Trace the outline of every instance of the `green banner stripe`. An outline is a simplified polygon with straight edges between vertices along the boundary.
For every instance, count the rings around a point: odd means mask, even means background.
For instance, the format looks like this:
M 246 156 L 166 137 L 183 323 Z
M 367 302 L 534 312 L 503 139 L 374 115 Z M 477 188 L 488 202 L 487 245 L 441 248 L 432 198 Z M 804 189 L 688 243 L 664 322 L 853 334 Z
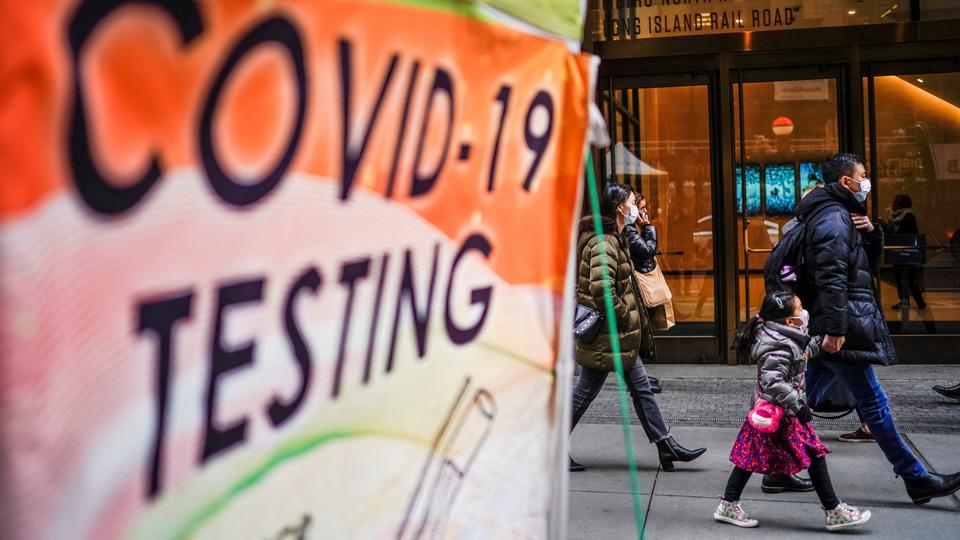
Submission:
M 221 511 L 237 497 L 263 480 L 269 472 L 279 465 L 308 453 L 327 443 L 341 439 L 357 437 L 376 436 L 417 441 L 412 438 L 396 434 L 382 433 L 370 430 L 336 430 L 294 440 L 283 445 L 269 456 L 265 461 L 240 479 L 219 496 L 201 508 L 178 529 L 173 538 L 182 539 L 189 538 L 198 528 Z
M 579 42 L 582 38 L 584 20 L 581 0 L 381 0 L 389 3 L 406 5 L 451 13 L 489 22 L 494 22 L 493 18 L 484 12 L 483 5 L 494 10 L 551 34 Z

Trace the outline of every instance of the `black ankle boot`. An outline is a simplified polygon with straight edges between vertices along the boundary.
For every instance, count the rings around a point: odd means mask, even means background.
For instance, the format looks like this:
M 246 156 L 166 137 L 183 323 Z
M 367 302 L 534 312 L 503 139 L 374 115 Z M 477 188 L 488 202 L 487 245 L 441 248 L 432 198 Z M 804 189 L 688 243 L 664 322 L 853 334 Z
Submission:
M 933 390 L 942 395 L 951 398 L 956 399 L 960 399 L 960 383 L 951 387 L 947 387 L 938 385 L 933 387 Z
M 800 492 L 806 492 L 813 491 L 814 487 L 812 481 L 801 478 L 795 475 L 787 476 L 764 475 L 761 484 L 761 490 L 765 493 Z
M 675 441 L 672 436 L 661 441 L 657 442 L 658 452 L 661 465 L 664 471 L 671 471 L 675 470 L 674 461 L 687 462 L 693 461 L 702 455 L 706 451 L 706 447 L 693 450 L 685 448 Z
M 915 480 L 910 480 L 904 479 L 906 489 L 913 502 L 918 505 L 926 504 L 933 498 L 947 496 L 952 494 L 960 490 L 960 473 L 956 473 L 947 475 L 942 475 L 929 471 L 923 478 Z

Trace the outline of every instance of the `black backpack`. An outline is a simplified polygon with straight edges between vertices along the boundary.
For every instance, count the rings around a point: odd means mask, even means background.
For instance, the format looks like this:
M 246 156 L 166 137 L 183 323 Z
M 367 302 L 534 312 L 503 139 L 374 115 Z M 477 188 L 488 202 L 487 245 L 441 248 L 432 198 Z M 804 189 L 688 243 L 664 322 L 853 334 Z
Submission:
M 806 218 L 798 216 L 787 222 L 783 227 L 783 236 L 777 243 L 767 258 L 764 267 L 764 278 L 765 292 L 768 294 L 779 291 L 788 291 L 796 294 L 800 293 L 801 280 L 804 273 L 800 271 L 805 262 L 804 258 L 806 249 L 806 231 L 805 222 L 826 209 L 833 206 L 842 207 L 839 203 L 825 203 L 815 210 Z

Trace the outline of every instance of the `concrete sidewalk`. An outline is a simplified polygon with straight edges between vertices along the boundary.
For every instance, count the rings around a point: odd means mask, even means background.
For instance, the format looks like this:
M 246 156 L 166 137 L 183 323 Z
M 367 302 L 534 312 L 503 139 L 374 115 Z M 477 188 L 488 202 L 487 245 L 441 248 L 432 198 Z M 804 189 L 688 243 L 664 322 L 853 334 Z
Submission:
M 712 514 L 732 467 L 727 457 L 740 426 L 683 425 L 682 421 L 673 420 L 672 433 L 686 447 L 708 446 L 708 452 L 692 464 L 678 464 L 677 472 L 660 471 L 655 446 L 648 444 L 640 426 L 632 426 L 639 471 L 646 539 L 799 538 L 829 534 L 823 526 L 824 517 L 815 493 L 762 494 L 759 475 L 752 478 L 742 497 L 748 514 L 760 521 L 759 529 L 742 529 L 713 521 Z M 837 442 L 838 428 L 818 425 L 818 433 L 832 451 L 827 460 L 836 491 L 843 501 L 874 513 L 869 524 L 842 534 L 895 539 L 937 539 L 960 538 L 960 496 L 941 498 L 921 507 L 914 506 L 907 496 L 901 480 L 895 477 L 888 462 L 875 443 L 853 444 Z M 621 426 L 613 423 L 581 423 L 571 437 L 571 453 L 589 470 L 570 474 L 569 539 L 616 539 L 637 538 Z M 952 430 L 947 433 L 904 432 L 904 437 L 927 466 L 942 473 L 960 471 L 960 433 Z M 684 385 L 676 375 L 682 369 L 688 382 L 698 368 L 651 366 L 650 371 L 662 380 L 666 393 L 675 393 L 667 402 L 695 407 L 704 397 L 694 392 L 678 392 L 677 388 L 694 388 L 698 385 Z M 900 380 L 916 380 L 917 388 L 926 387 L 931 376 L 922 365 L 896 372 Z M 710 380 L 743 377 L 742 368 L 712 368 L 706 374 Z M 960 426 L 960 405 L 939 415 L 938 420 Z M 605 400 L 616 400 L 615 389 L 604 388 Z M 956 369 L 933 376 L 958 376 L 960 371 Z M 742 396 L 732 395 L 726 399 L 743 402 Z M 711 410 L 703 410 L 699 418 L 709 417 Z M 674 417 L 662 402 L 665 416 Z

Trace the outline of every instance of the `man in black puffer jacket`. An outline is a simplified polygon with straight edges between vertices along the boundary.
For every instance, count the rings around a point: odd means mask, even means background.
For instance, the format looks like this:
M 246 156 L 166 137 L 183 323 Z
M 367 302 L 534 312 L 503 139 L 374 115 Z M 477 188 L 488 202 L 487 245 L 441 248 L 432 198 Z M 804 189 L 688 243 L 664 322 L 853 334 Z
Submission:
M 797 208 L 796 214 L 806 220 L 806 251 L 803 258 L 808 262 L 801 270 L 801 286 L 799 292 L 804 306 L 811 312 L 810 335 L 834 336 L 840 343 L 833 352 L 831 360 L 853 363 L 891 365 L 896 364 L 896 353 L 875 294 L 873 272 L 881 255 L 884 241 L 882 229 L 873 225 L 866 216 L 866 207 L 842 181 L 835 181 L 813 191 L 801 201 Z M 851 154 L 841 154 L 845 159 L 863 168 Z
M 836 154 L 823 163 L 825 186 L 814 190 L 798 204 L 797 215 L 805 220 L 806 234 L 805 264 L 801 265 L 799 291 L 803 304 L 811 313 L 810 335 L 824 335 L 822 346 L 823 355 L 809 362 L 806 378 L 806 390 L 812 403 L 817 403 L 834 378 L 838 378 L 855 397 L 860 414 L 897 474 L 903 478 L 908 494 L 916 504 L 924 504 L 934 497 L 946 496 L 960 490 L 960 473 L 941 475 L 925 469 L 902 440 L 892 417 L 885 392 L 875 376 L 873 365 L 890 365 L 896 363 L 896 356 L 877 296 L 873 274 L 883 246 L 883 233 L 868 219 L 865 203 L 870 187 L 862 158 L 851 154 Z

